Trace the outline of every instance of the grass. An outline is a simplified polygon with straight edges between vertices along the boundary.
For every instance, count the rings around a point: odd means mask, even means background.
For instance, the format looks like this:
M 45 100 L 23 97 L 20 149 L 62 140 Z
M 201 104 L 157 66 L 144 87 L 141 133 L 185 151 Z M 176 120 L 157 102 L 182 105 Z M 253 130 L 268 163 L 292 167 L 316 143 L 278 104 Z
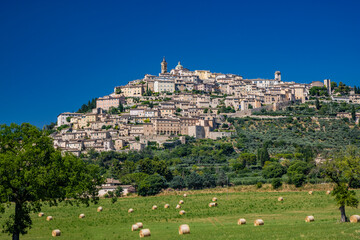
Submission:
M 307 191 L 298 192 L 292 191 L 275 192 L 255 191 L 245 191 L 241 192 L 233 190 L 228 192 L 220 191 L 216 192 L 202 191 L 189 192 L 186 198 L 174 192 L 168 195 L 149 197 L 131 197 L 121 198 L 113 205 L 109 199 L 101 199 L 100 204 L 104 209 L 99 214 L 96 210 L 98 206 L 82 207 L 60 205 L 56 207 L 44 206 L 43 211 L 46 215 L 40 219 L 36 213 L 32 214 L 33 225 L 28 234 L 21 237 L 21 239 L 52 239 L 51 234 L 52 229 L 60 229 L 62 233 L 60 239 L 99 239 L 103 240 L 122 239 L 139 239 L 139 232 L 131 232 L 131 225 L 137 222 L 142 222 L 145 228 L 149 228 L 153 239 L 244 239 L 356 239 L 360 239 L 360 225 L 348 223 L 339 223 L 340 214 L 332 196 L 326 195 L 324 190 L 320 191 L 314 191 L 313 195 L 309 195 Z M 188 235 L 178 235 L 178 227 L 182 224 L 189 224 L 192 233 Z M 359 209 L 346 208 L 348 216 L 360 213 Z M 253 222 L 259 218 L 263 219 L 266 225 L 254 227 Z M 315 216 L 315 222 L 305 223 L 305 218 L 308 214 Z M 209 208 L 212 197 L 217 197 L 218 206 Z M 246 225 L 239 226 L 236 221 L 240 218 L 244 218 L 248 221 Z M 185 201 L 181 209 L 174 209 L 180 199 Z M 8 235 L 0 232 L 0 239 L 10 239 Z M 4 222 L 11 209 L 0 219 L 0 223 Z M 49 222 L 45 220 L 48 215 L 54 216 L 54 220 Z M 83 219 L 78 219 L 79 213 L 83 213 L 87 216 Z M 182 216 L 178 215 L 180 210 L 185 210 L 186 214 Z M 282 203 L 277 200 L 280 195 L 285 199 Z M 166 203 L 170 204 L 170 209 L 163 209 Z M 150 208 L 154 205 L 158 205 L 157 211 Z M 134 208 L 133 214 L 126 211 L 130 208 Z

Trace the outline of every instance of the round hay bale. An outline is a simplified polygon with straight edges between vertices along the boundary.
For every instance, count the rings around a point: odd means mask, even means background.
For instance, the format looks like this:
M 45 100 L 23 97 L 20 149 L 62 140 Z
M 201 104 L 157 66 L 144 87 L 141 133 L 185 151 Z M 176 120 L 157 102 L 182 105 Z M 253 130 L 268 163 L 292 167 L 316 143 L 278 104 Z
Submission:
M 53 237 L 60 236 L 61 235 L 61 231 L 58 229 L 56 229 L 52 231 L 52 235 Z
M 278 200 L 279 201 L 283 201 L 283 197 L 279 197 Z
M 327 191 L 326 193 L 328 196 L 331 192 L 332 191 Z
M 241 218 L 239 219 L 238 220 L 238 225 L 242 225 L 246 224 L 246 219 L 242 218 Z
M 186 212 L 183 210 L 182 209 L 179 213 L 180 215 L 184 215 Z
M 128 213 L 130 213 L 134 212 L 134 211 L 131 207 L 128 211 Z
M 184 197 L 187 197 L 187 194 L 183 194 Z
M 47 216 L 46 220 L 49 221 L 53 220 L 53 217 L 51 216 Z
M 136 231 L 140 228 L 139 227 L 137 224 L 133 224 L 131 228 L 131 231 Z
M 165 208 L 169 208 L 169 204 L 165 204 L 164 207 Z
M 181 207 L 182 206 L 178 204 L 177 206 L 176 204 L 176 209 L 180 209 Z
M 85 214 L 80 214 L 79 217 L 80 219 L 85 218 Z
M 179 204 L 184 204 L 184 202 L 185 201 L 181 200 L 180 199 Z
M 38 212 L 38 217 L 43 217 L 44 215 L 43 211 L 42 213 L 41 211 L 39 214 Z
M 141 229 L 139 234 L 140 238 L 147 237 L 151 236 L 150 230 L 148 229 Z
M 152 210 L 156 210 L 157 208 L 157 206 L 155 204 L 153 207 L 152 205 Z
M 97 209 L 97 212 L 99 212 L 103 211 L 103 209 L 100 205 Z
M 179 234 L 181 235 L 186 234 L 190 234 L 190 229 L 189 225 L 185 224 L 183 224 L 179 226 Z
M 213 202 L 216 202 L 217 200 L 216 196 L 215 198 L 214 196 L 212 199 Z
M 312 216 L 308 216 L 305 218 L 305 222 L 313 222 L 314 221 L 314 217 Z
M 311 195 L 313 194 L 313 191 L 309 191 L 308 194 Z
M 356 223 L 360 222 L 360 216 L 358 215 L 352 215 L 350 218 L 350 222 L 352 223 Z
M 209 207 L 216 207 L 217 205 L 217 203 L 215 202 L 211 202 L 210 204 L 209 202 Z
M 139 222 L 135 224 L 140 228 L 143 228 L 143 223 L 141 222 Z
M 257 226 L 264 225 L 264 221 L 262 219 L 258 219 L 254 221 L 254 226 Z

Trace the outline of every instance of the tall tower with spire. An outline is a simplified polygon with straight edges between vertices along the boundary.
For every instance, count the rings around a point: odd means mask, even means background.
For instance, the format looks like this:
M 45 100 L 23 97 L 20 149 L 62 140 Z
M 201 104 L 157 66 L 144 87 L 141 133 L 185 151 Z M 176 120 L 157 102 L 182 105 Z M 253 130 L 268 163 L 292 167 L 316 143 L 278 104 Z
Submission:
M 161 72 L 162 74 L 167 73 L 167 63 L 165 59 L 165 57 L 163 57 L 163 61 L 161 63 Z

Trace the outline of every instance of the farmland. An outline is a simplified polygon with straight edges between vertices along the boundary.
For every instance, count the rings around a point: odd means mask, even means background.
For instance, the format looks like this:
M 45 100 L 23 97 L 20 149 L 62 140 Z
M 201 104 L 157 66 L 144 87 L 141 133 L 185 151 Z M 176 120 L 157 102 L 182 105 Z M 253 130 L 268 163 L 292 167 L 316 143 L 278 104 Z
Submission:
M 131 232 L 131 225 L 137 222 L 141 222 L 152 231 L 150 239 L 267 239 L 339 239 L 360 238 L 360 225 L 348 223 L 342 224 L 338 222 L 340 215 L 339 211 L 332 196 L 324 194 L 328 186 L 309 186 L 301 191 L 294 191 L 287 189 L 278 192 L 270 190 L 268 185 L 257 191 L 253 185 L 245 188 L 235 187 L 224 189 L 214 189 L 199 191 L 189 191 L 187 197 L 183 197 L 183 192 L 172 192 L 151 197 L 128 197 L 120 198 L 116 203 L 112 204 L 110 199 L 101 199 L 99 204 L 104 208 L 102 212 L 96 212 L 97 204 L 89 207 L 80 206 L 80 207 L 61 204 L 56 207 L 43 206 L 44 217 L 38 217 L 36 213 L 32 214 L 33 225 L 28 234 L 21 237 L 21 239 L 51 239 L 51 230 L 60 229 L 62 233 L 60 239 L 139 239 L 139 232 Z M 189 224 L 192 233 L 188 235 L 178 235 L 178 227 L 182 224 Z M 346 208 L 348 216 L 360 213 L 359 209 Z M 265 223 L 263 226 L 254 227 L 253 222 L 259 218 L 263 219 Z M 210 208 L 208 206 L 213 197 L 217 197 L 218 206 Z M 305 223 L 304 218 L 309 215 L 315 216 L 315 222 Z M 239 226 L 236 221 L 240 218 L 247 219 L 247 224 Z M 12 210 L 8 209 L 6 214 L 0 218 L 1 225 Z M 180 200 L 184 200 L 181 209 L 174 209 Z M 0 239 L 10 239 L 8 235 L 0 232 Z M 87 216 L 82 219 L 78 219 L 79 213 L 83 213 Z M 53 220 L 48 222 L 45 218 L 49 215 L 53 216 Z M 186 210 L 186 215 L 179 215 L 179 210 Z M 170 209 L 163 209 L 166 203 L 170 204 Z M 158 205 L 158 210 L 152 210 L 152 205 Z M 128 213 L 128 208 L 134 208 L 134 213 Z M 308 190 L 314 190 L 313 195 L 308 195 Z M 283 202 L 278 201 L 279 196 L 284 198 Z

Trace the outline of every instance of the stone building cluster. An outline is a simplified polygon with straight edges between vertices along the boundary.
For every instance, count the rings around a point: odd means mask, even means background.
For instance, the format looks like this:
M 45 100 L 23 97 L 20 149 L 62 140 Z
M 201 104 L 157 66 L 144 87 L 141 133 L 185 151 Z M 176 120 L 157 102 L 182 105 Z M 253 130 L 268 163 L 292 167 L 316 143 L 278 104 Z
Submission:
M 165 57 L 161 63 L 161 72 L 158 76 L 146 74 L 143 79 L 134 80 L 123 86 L 117 86 L 111 94 L 97 99 L 95 109 L 90 113 L 63 113 L 59 115 L 57 123 L 58 131 L 52 135 L 55 147 L 79 155 L 93 149 L 99 152 L 113 150 L 118 151 L 141 150 L 150 144 L 160 147 L 172 143 L 185 143 L 187 136 L 198 138 L 210 138 L 214 139 L 231 136 L 235 130 L 230 126 L 224 127 L 225 115 L 232 116 L 243 116 L 260 109 L 276 109 L 289 102 L 296 101 L 304 102 L 308 98 L 308 94 L 311 84 L 303 84 L 282 81 L 280 72 L 276 71 L 273 79 L 246 79 L 239 75 L 231 74 L 213 73 L 207 70 L 198 70 L 192 71 L 182 66 L 180 62 L 175 68 L 168 71 Z M 123 111 L 119 111 L 121 104 Z

